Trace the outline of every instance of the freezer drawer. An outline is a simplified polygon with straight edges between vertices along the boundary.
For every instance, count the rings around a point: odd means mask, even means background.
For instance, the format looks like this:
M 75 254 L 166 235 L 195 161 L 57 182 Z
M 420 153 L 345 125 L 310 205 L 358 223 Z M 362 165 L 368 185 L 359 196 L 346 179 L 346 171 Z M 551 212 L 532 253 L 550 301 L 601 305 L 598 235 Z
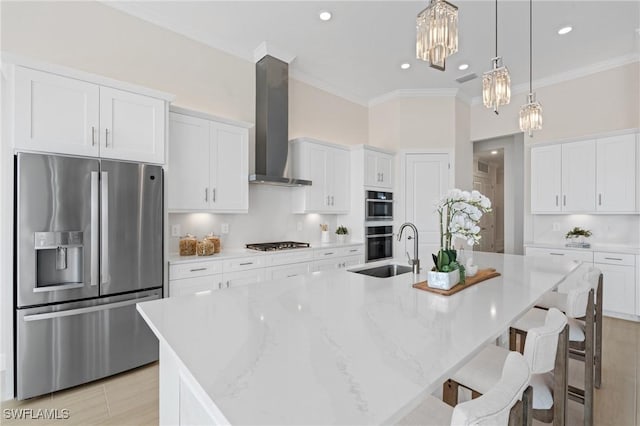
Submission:
M 136 303 L 161 298 L 161 289 L 149 291 L 81 302 L 69 303 L 43 307 L 17 310 L 16 320 L 17 324 L 16 340 L 17 354 L 16 376 L 17 398 L 24 399 L 63 389 L 111 375 L 158 360 L 158 341 L 136 310 Z

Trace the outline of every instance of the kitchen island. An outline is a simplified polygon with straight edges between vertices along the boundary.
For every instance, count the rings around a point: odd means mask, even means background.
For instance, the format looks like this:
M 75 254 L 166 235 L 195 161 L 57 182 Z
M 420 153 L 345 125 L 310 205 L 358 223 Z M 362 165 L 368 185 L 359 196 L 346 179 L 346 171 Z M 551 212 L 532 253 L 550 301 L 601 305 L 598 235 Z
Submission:
M 379 424 L 396 422 L 418 405 L 424 397 L 440 387 L 452 372 L 475 354 L 481 347 L 497 338 L 544 294 L 562 282 L 580 263 L 571 261 L 475 252 L 475 259 L 480 268 L 495 267 L 502 275 L 447 297 L 411 288 L 413 283 L 425 279 L 426 274 L 414 275 L 409 273 L 390 278 L 374 278 L 344 270 L 328 271 L 274 281 L 139 304 L 138 309 L 160 341 L 160 424 Z

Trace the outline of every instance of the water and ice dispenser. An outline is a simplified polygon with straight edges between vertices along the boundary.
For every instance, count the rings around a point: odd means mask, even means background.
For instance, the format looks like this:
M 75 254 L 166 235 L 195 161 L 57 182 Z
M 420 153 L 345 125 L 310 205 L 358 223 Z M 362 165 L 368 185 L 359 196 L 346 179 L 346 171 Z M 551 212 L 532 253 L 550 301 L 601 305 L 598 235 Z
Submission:
M 69 231 L 65 232 L 34 232 L 34 248 L 36 252 L 36 286 L 35 291 L 45 291 L 52 290 L 59 286 L 77 284 L 83 285 L 83 267 L 83 233 L 79 231 Z

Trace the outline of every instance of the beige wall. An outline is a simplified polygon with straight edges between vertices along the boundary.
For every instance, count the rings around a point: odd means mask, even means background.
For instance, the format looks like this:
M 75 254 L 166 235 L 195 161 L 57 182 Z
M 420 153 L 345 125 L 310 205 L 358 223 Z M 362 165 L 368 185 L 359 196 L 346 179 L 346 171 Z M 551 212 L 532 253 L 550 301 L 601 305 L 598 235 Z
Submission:
M 252 62 L 241 59 L 96 2 L 2 2 L 1 33 L 2 50 L 39 60 L 90 72 L 174 94 L 177 105 L 233 119 L 255 122 L 255 68 Z M 293 137 L 308 136 L 348 144 L 366 143 L 368 130 L 367 108 L 292 79 L 290 94 L 290 129 Z
M 470 139 L 470 108 L 468 104 L 456 98 L 455 103 L 455 187 L 467 190 L 471 190 L 473 186 L 473 145 Z
M 533 138 L 527 140 L 532 143 L 584 136 L 624 129 L 640 127 L 640 64 L 636 62 L 630 64 L 575 79 L 536 89 L 537 97 L 543 106 L 544 120 L 542 130 L 535 133 Z M 513 96 L 509 105 L 500 109 L 500 115 L 496 116 L 493 112 L 482 105 L 474 105 L 471 109 L 471 140 L 480 140 L 512 134 L 519 133 L 518 116 L 520 106 L 526 101 L 526 93 L 520 93 Z
M 369 143 L 374 146 L 392 150 L 405 149 L 453 149 L 455 136 L 455 97 L 413 97 L 394 99 L 372 106 L 369 110 Z

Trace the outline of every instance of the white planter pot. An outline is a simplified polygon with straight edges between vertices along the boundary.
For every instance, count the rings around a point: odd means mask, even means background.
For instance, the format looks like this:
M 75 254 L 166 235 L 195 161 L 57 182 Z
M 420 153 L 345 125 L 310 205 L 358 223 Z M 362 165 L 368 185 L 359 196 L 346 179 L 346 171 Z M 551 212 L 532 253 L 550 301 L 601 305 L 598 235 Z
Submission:
M 336 241 L 341 244 L 346 243 L 348 240 L 348 235 L 346 234 L 336 234 Z
M 329 231 L 321 231 L 321 243 L 329 243 L 330 241 L 330 236 Z
M 457 284 L 459 283 L 460 279 L 459 271 L 457 269 L 451 272 L 446 272 L 428 271 L 427 276 L 428 286 L 434 288 L 445 290 L 449 290 Z

